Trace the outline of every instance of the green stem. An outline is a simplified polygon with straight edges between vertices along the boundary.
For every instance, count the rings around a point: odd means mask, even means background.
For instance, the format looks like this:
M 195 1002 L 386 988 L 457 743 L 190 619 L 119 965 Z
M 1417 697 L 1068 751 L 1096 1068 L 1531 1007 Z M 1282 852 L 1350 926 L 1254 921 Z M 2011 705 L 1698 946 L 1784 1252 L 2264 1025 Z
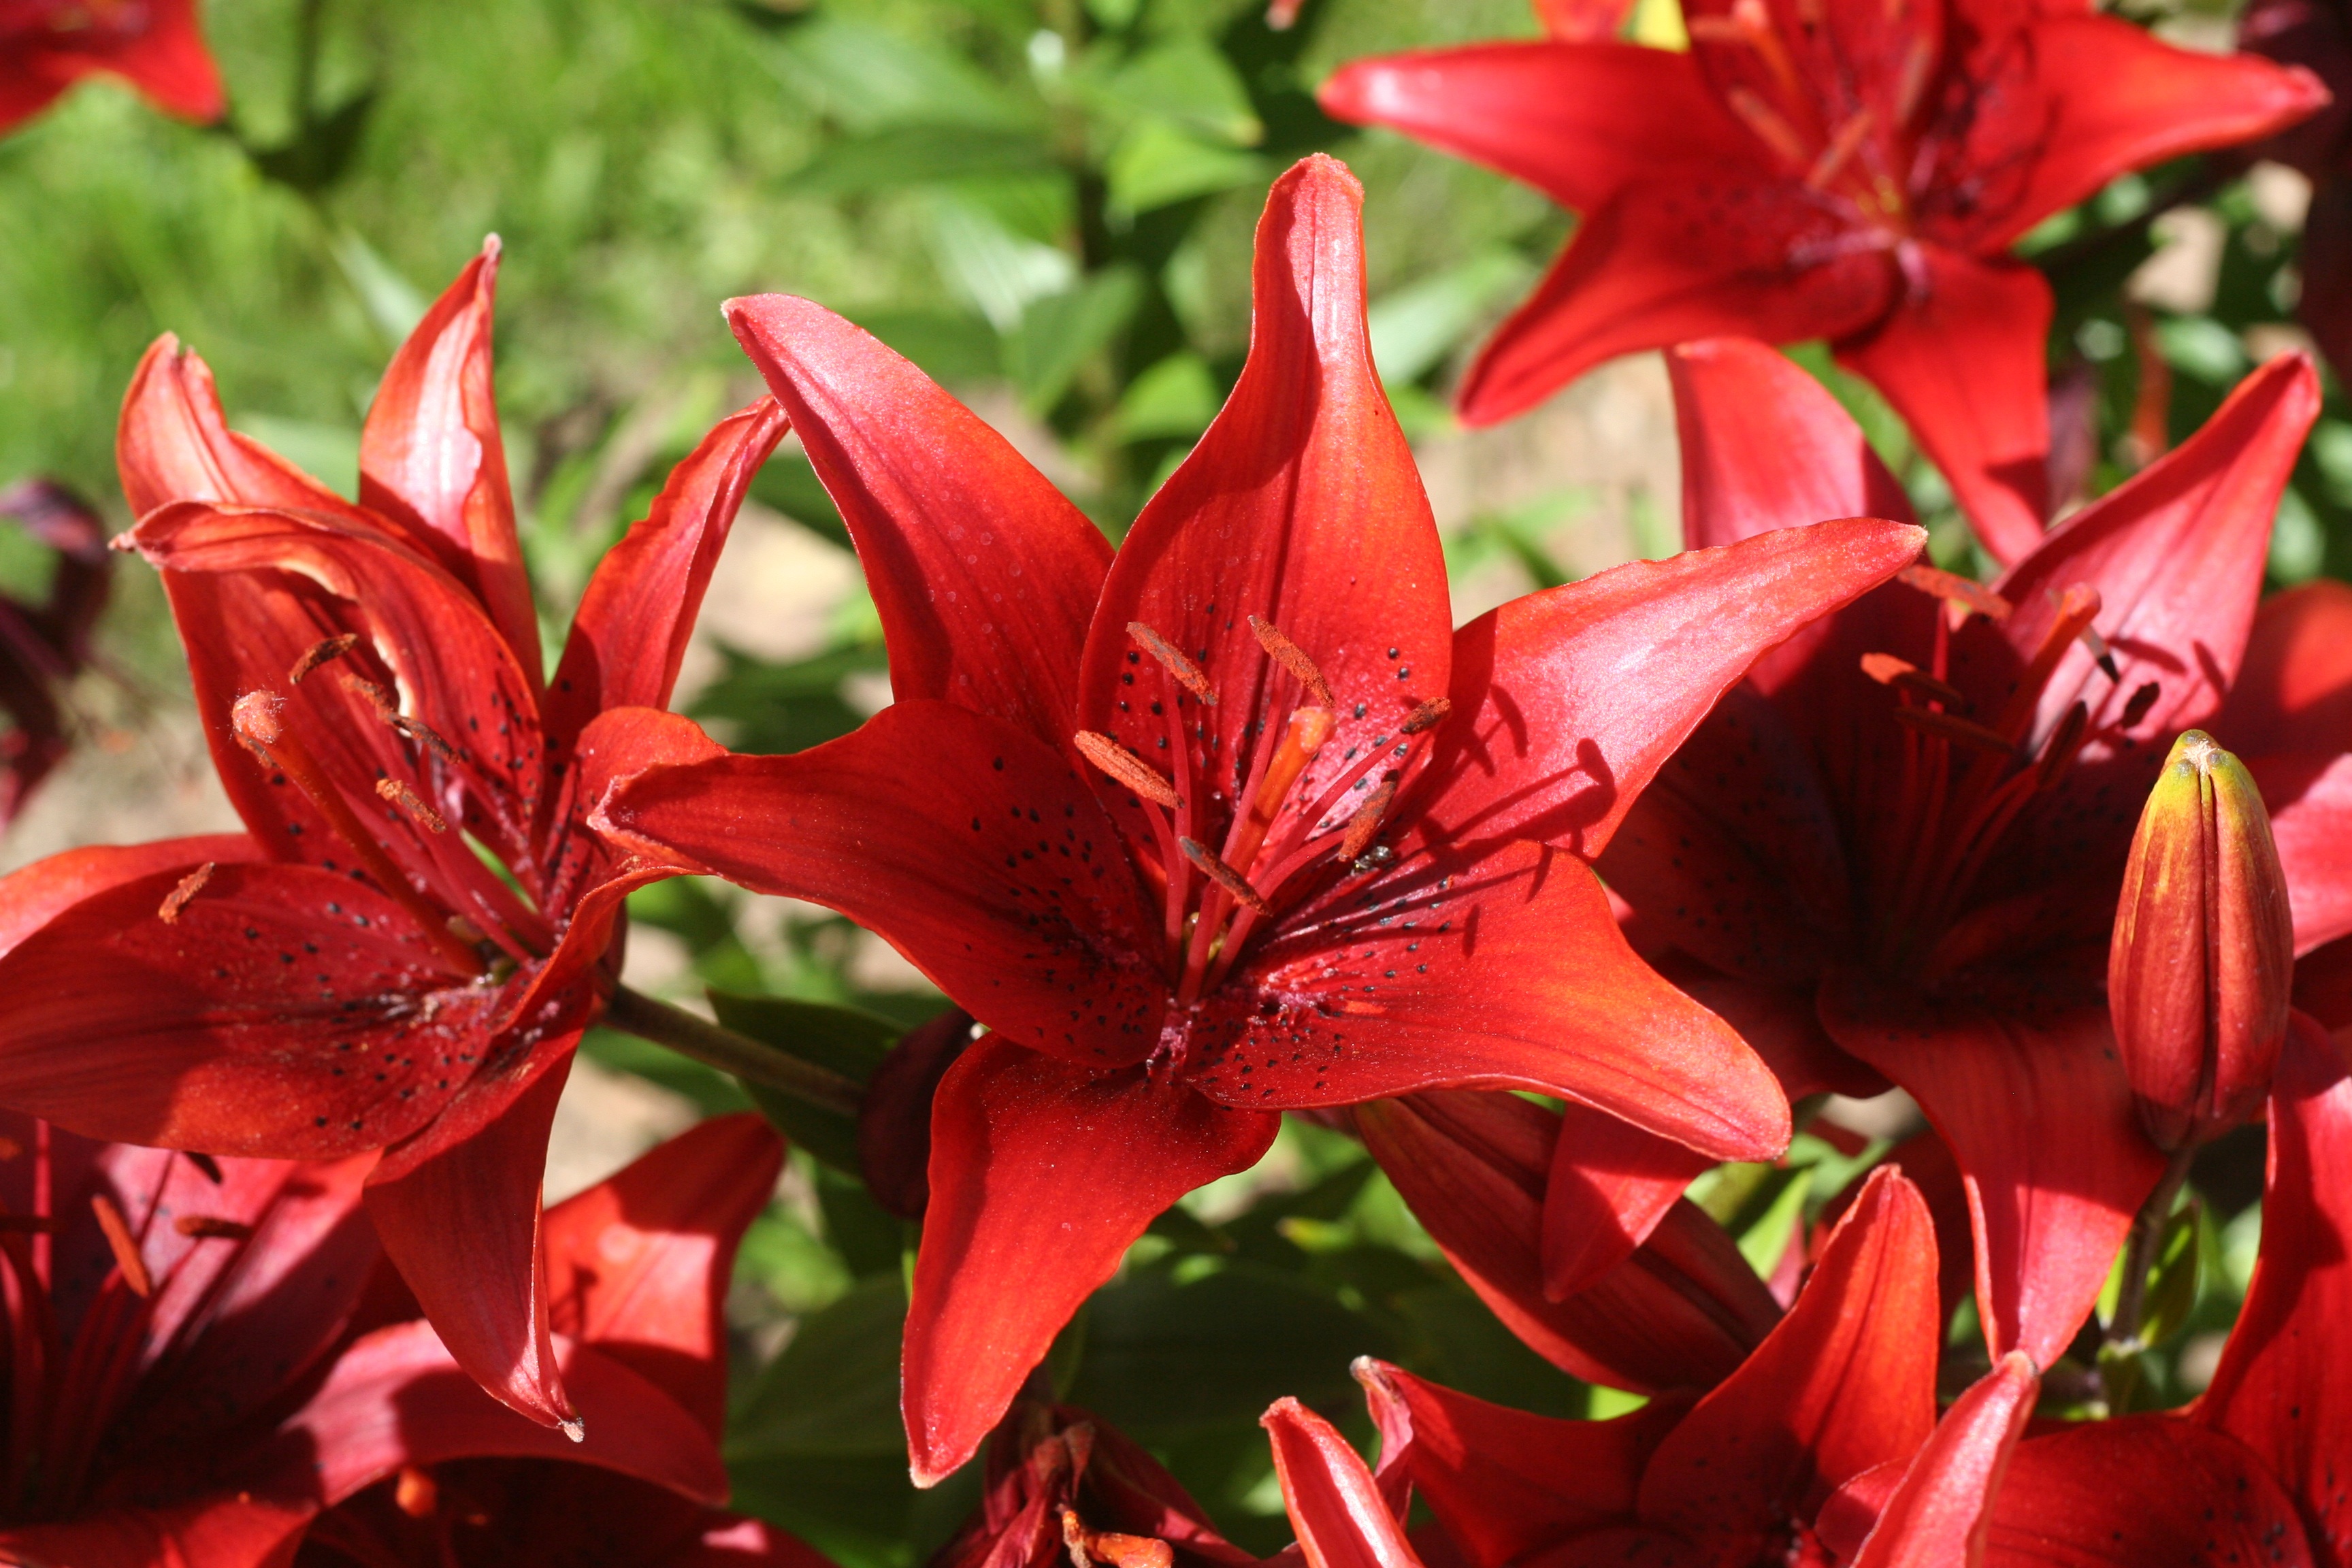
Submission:
M 603 1022 L 740 1079 L 787 1093 L 814 1105 L 854 1118 L 858 1112 L 863 1092 L 853 1079 L 624 986 L 617 988 L 606 1006 Z
M 2125 1268 L 2115 1315 L 2105 1335 L 2105 1344 L 2119 1353 L 2133 1354 L 2146 1348 L 2138 1343 L 2146 1301 L 2148 1275 L 2175 1203 L 2187 1178 L 2195 1151 L 2193 1143 L 2176 1152 L 2153 1193 L 2137 1215 L 2127 1242 Z

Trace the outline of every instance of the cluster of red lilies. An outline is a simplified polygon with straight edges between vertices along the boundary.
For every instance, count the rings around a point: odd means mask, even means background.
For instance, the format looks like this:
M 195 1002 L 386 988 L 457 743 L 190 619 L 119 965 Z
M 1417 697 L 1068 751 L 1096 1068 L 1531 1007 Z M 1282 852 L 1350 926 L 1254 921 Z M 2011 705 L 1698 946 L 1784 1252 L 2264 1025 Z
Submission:
M 2328 583 L 2261 599 L 2269 525 L 2320 397 L 2302 355 L 2255 371 L 2194 437 L 2054 525 L 2047 515 L 2046 284 L 2005 249 L 2035 222 L 2149 159 L 2280 133 L 2326 101 L 2303 69 L 2179 51 L 2077 6 L 1969 0 L 1693 0 L 1686 54 L 1608 41 L 1577 6 L 1549 6 L 1559 37 L 1356 64 L 1325 88 L 1334 112 L 1397 125 L 1532 180 L 1585 215 L 1567 255 L 1468 374 L 1465 416 L 1507 416 L 1611 354 L 1665 347 L 1683 438 L 1685 552 L 1525 597 L 1454 628 L 1437 531 L 1369 351 L 1357 184 L 1322 156 L 1276 181 L 1257 233 L 1249 357 L 1224 410 L 1117 548 L 976 416 L 862 331 L 809 301 L 769 295 L 726 307 L 769 392 L 709 433 L 592 581 L 551 677 L 516 531 L 491 383 L 492 243 L 430 310 L 388 370 L 365 426 L 354 501 L 227 428 L 204 363 L 166 337 L 137 370 L 118 435 L 132 549 L 162 574 L 237 834 L 66 852 L 0 882 L 0 1554 L 35 1565 L 823 1562 L 791 1537 L 723 1512 L 724 1284 L 783 1151 L 756 1117 L 709 1121 L 585 1194 L 541 1210 L 550 1120 L 581 1034 L 600 1018 L 743 1067 L 755 1048 L 618 985 L 625 895 L 683 872 L 828 905 L 888 939 L 978 1023 L 914 1036 L 862 1109 L 895 1205 L 921 1212 L 901 1388 L 913 1476 L 928 1486 L 986 1451 L 983 1506 L 941 1559 L 960 1565 L 1248 1563 L 1145 1451 L 1032 1381 L 1055 1336 L 1162 1209 L 1264 1155 L 1286 1110 L 1358 1135 L 1455 1268 L 1517 1336 L 1574 1376 L 1646 1397 L 1615 1420 L 1545 1419 L 1362 1362 L 1379 1468 L 1292 1400 L 1265 1417 L 1299 1547 L 1311 1565 L 2352 1563 L 2352 1391 L 2325 1351 L 2351 1311 L 2352 945 L 2352 592 Z M 666 707 L 702 594 L 751 477 L 789 429 L 841 509 L 887 636 L 894 701 L 851 736 L 792 756 L 732 755 Z M 2250 1121 L 2268 1134 L 2260 1263 L 2210 1386 L 2185 1410 L 2122 1414 L 2154 1253 L 2198 1150 Z M 1911 1094 L 1930 1127 L 1855 1183 L 1764 1279 L 1683 1191 L 1716 1162 L 1775 1160 L 1822 1095 Z M 23 110 L 95 62 L 206 112 L 184 5 L 1 2 L 0 115 Z M 1826 390 L 1760 341 L 1822 336 L 1904 412 L 2003 571 L 1989 584 L 1927 566 L 1906 496 Z M 2036 1419 L 2044 1377 L 2073 1356 L 2113 1416 Z M 779 1066 L 779 1082 L 855 1109 L 855 1085 Z

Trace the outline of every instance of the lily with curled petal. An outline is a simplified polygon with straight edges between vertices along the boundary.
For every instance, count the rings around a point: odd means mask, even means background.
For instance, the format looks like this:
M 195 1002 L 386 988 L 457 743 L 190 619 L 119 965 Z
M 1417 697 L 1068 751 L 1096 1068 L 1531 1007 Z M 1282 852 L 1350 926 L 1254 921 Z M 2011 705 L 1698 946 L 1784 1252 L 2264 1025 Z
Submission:
M 93 75 L 119 77 L 169 113 L 195 121 L 217 121 L 226 107 L 219 75 L 197 26 L 196 0 L 0 0 L 0 132 L 37 114 L 79 79 Z
M 2013 1353 L 1948 1413 L 1934 1439 L 1906 1467 L 1888 1466 L 1853 1481 L 1824 1512 L 1824 1538 L 1863 1568 L 1913 1563 L 2011 1568 L 2099 1563 L 2168 1568 L 2238 1561 L 2302 1568 L 2344 1568 L 2352 1563 L 2352 1488 L 2345 1467 L 2352 1449 L 2352 1390 L 2334 1344 L 2352 1306 L 2352 1199 L 2342 1176 L 2352 1158 L 2352 1084 L 2340 1043 L 2306 1016 L 2294 1016 L 2269 1105 L 2270 1150 L 2257 1270 L 2210 1385 L 2187 1411 L 2024 1428 L 2035 1389 L 2030 1364 Z
M 1371 1479 L 1334 1433 L 1326 1441 L 1279 1406 L 1269 1415 L 1284 1489 L 1303 1542 L 1334 1566 L 1402 1563 L 1394 1543 L 1408 1485 L 1418 1489 L 1453 1543 L 1475 1568 L 1538 1562 L 1568 1568 L 1630 1562 L 1707 1568 L 1827 1562 L 1815 1527 L 1825 1504 L 1854 1478 L 1910 1460 L 1934 1428 L 1937 1348 L 1934 1237 L 1924 1203 L 1895 1170 L 1874 1171 L 1831 1236 L 1789 1313 L 1738 1370 L 1703 1398 L 1668 1394 L 1613 1421 L 1565 1421 L 1515 1411 L 1444 1389 L 1378 1363 L 1358 1363 L 1383 1440 L 1380 1476 Z
M 361 503 L 348 502 L 225 426 L 207 370 L 169 337 L 151 350 L 127 395 L 119 440 L 124 489 L 142 520 L 125 541 L 162 569 L 217 770 L 245 833 L 65 853 L 0 881 L 0 1101 L 92 1135 L 215 1152 L 324 1159 L 383 1150 L 368 1180 L 368 1207 L 388 1249 L 457 1360 L 500 1398 L 550 1425 L 573 1418 L 551 1351 L 540 1265 L 540 1187 L 548 1129 L 578 1036 L 614 994 L 616 921 L 625 894 L 656 872 L 618 860 L 582 827 L 582 814 L 609 779 L 635 766 L 716 752 L 692 725 L 648 708 L 667 699 L 698 600 L 747 483 L 785 426 L 766 397 L 716 426 L 593 577 L 551 686 L 542 681 L 538 626 L 517 541 L 489 379 L 494 241 L 425 317 L 388 371 L 362 433 Z
M 2041 275 L 2007 254 L 2021 235 L 2129 170 L 2188 153 L 2250 141 L 2302 120 L 2327 100 L 2315 77 L 2249 56 L 2221 57 L 2172 47 L 2085 5 L 1960 0 L 1693 0 L 1687 53 L 1609 41 L 1501 42 L 1355 62 L 1325 84 L 1320 101 L 1339 119 L 1387 125 L 1522 180 L 1582 215 L 1576 236 L 1548 278 L 1481 352 L 1457 398 L 1464 417 L 1478 424 L 1515 416 L 1609 357 L 1735 332 L 1781 342 L 1823 337 L 1903 415 L 1996 557 L 2014 562 L 2034 547 L 2045 520 L 2048 427 L 2044 355 L 2053 297 Z
M 1759 653 L 1912 560 L 1920 536 L 1906 526 L 1861 520 L 1609 573 L 1452 629 L 1439 541 L 1412 460 L 1369 359 L 1356 183 L 1337 163 L 1316 157 L 1276 183 L 1257 235 L 1252 352 L 1224 411 L 1112 554 L 1092 525 L 973 416 L 866 335 L 812 304 L 774 296 L 734 303 L 729 313 L 850 525 L 884 622 L 897 700 L 853 735 L 793 757 L 730 757 L 652 772 L 608 796 L 598 823 L 625 847 L 761 890 L 823 901 L 883 934 L 992 1032 L 946 1070 L 933 1106 L 928 1207 L 905 1347 L 904 1405 L 918 1480 L 933 1482 L 969 1458 L 1066 1321 L 1153 1216 L 1189 1189 L 1255 1162 L 1284 1111 L 1452 1086 L 1525 1087 L 1567 1097 L 1718 1157 L 1756 1157 L 1785 1142 L 1787 1110 L 1767 1071 L 1728 1029 L 1633 958 L 1588 866 L 1663 757 Z
M 321 1510 L 304 1535 L 296 1568 L 551 1568 L 605 1563 L 638 1568 L 830 1568 L 824 1557 L 789 1534 L 723 1510 L 727 1485 L 718 1451 L 725 1414 L 727 1339 L 723 1312 L 738 1242 L 772 1195 L 783 1146 L 761 1118 L 749 1112 L 705 1121 L 546 1213 L 545 1247 L 557 1354 L 587 1424 L 588 1438 L 577 1446 L 488 1399 L 420 1319 L 376 1329 L 347 1347 L 324 1382 L 280 1429 L 277 1455 L 286 1483 Z
M 2089 1309 L 2164 1162 L 2139 1125 L 2104 999 L 2110 932 L 2139 813 L 2175 734 L 2200 728 L 2242 757 L 2269 805 L 2300 950 L 2352 929 L 2352 728 L 2344 712 L 2352 681 L 2339 650 L 2352 632 L 2352 596 L 2332 584 L 2259 603 L 2270 518 L 2319 401 L 2308 361 L 2288 356 L 2251 375 L 2196 437 L 2063 523 L 1989 588 L 1925 571 L 1870 594 L 1759 662 L 1640 800 L 1600 864 L 1666 969 L 1769 1049 L 1792 1095 L 1892 1080 L 1913 1093 L 1958 1162 L 1974 1235 L 1978 1309 L 1994 1356 L 2021 1349 L 2040 1367 L 2057 1360 Z M 1694 545 L 1762 536 L 1788 521 L 1901 504 L 1858 429 L 1815 381 L 1761 344 L 1723 339 L 1670 354 L 1685 439 L 1685 534 Z
M 13 1112 L 0 1115 L 0 1308 L 6 1338 L 0 1379 L 0 1560 L 41 1568 L 242 1568 L 285 1562 L 310 1510 L 296 1490 L 272 1491 L 274 1408 L 327 1365 L 358 1308 L 378 1250 L 360 1207 L 365 1159 L 320 1163 L 204 1158 L 89 1141 Z

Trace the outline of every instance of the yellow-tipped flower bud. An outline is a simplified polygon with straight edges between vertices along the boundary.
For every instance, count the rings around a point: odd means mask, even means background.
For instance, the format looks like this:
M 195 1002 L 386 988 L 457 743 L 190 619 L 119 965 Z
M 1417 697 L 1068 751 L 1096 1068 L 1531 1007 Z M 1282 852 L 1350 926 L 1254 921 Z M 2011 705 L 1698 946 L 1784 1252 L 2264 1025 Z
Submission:
M 2200 731 L 2179 737 L 2143 811 L 2127 863 L 2111 943 L 2108 986 L 2110 1014 L 2144 1126 L 2158 1146 L 2170 1152 L 2228 1130 L 2257 1110 L 2267 1090 L 2287 1026 L 2294 952 L 2292 921 L 2286 887 L 2260 792 L 2242 764 Z

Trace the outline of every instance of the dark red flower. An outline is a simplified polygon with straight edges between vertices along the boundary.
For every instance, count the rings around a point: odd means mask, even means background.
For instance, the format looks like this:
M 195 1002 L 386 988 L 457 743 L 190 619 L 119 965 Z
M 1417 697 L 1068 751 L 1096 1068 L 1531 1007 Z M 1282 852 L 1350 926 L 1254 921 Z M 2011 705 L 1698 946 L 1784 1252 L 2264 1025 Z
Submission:
M 973 1517 L 932 1560 L 931 1568 L 1059 1568 L 1063 1563 L 1107 1564 L 1115 1568 L 1253 1568 L 1258 1559 L 1223 1539 L 1181 1485 L 1143 1449 L 1087 1412 L 1025 1396 L 1017 1399 L 987 1445 L 982 1501 Z
M 0 1558 L 37 1568 L 235 1568 L 283 1559 L 310 1513 L 299 1499 L 266 1491 L 275 1405 L 325 1364 L 359 1304 L 378 1251 L 359 1206 L 365 1159 L 319 1164 L 194 1156 L 90 1142 L 16 1113 L 0 1113 L 0 1298 L 7 1352 L 0 1389 Z
M 2303 119 L 2327 99 L 2307 71 L 2169 47 L 2136 26 L 2074 4 L 2021 5 L 1997 0 L 1693 0 L 1687 54 L 1608 41 L 1499 43 L 1355 62 L 1325 85 L 1322 103 L 1341 119 L 1388 125 L 1526 181 L 1583 216 L 1575 237 L 1549 276 L 1483 351 L 1458 395 L 1464 417 L 1484 423 L 1519 413 L 1595 364 L 1621 353 L 1728 332 L 1782 342 L 1824 337 L 1901 412 L 1996 556 L 2013 562 L 2033 548 L 2045 521 L 2048 432 L 2044 360 L 2053 295 L 2039 273 L 2007 256 L 2019 236 L 2129 170 L 2181 153 L 2252 140 Z
M 226 108 L 219 76 L 196 25 L 196 0 L 0 0 L 0 132 L 37 114 L 82 78 L 98 73 L 121 78 L 165 110 L 194 121 L 217 120 Z
M 2294 310 L 2339 374 L 2352 363 L 2352 13 L 2342 0 L 2251 0 L 2238 20 L 2238 37 L 2245 51 L 2310 70 L 2328 88 L 2334 99 L 2323 111 L 2250 152 L 2279 160 L 2304 173 L 2312 183 L 2297 257 L 2299 291 Z
M 2352 1163 L 2352 1082 L 2338 1044 L 2300 1016 L 2290 1030 L 2269 1108 L 2270 1154 L 2257 1271 L 2212 1383 L 2189 1411 L 2026 1429 L 2036 1384 L 2025 1357 L 2014 1354 L 1955 1405 L 1909 1467 L 1889 1466 L 1858 1479 L 1824 1511 L 1823 1538 L 1861 1568 L 1980 1563 L 1998 1568 L 2099 1563 L 2156 1568 L 2257 1562 L 2290 1568 L 2344 1568 L 2352 1563 L 2352 1390 L 2336 1345 L 2352 1306 L 2352 1192 L 2341 1178 Z
M 545 1250 L 556 1355 L 588 1428 L 579 1445 L 492 1402 L 450 1356 L 424 1320 L 395 1324 L 361 1337 L 279 1434 L 283 1484 L 322 1507 L 294 1563 L 312 1568 L 830 1568 L 824 1557 L 790 1535 L 722 1510 L 727 1484 L 718 1450 L 725 1412 L 727 1341 L 722 1312 L 740 1237 L 772 1196 L 782 1145 L 760 1117 L 748 1113 L 707 1121 L 545 1214 Z
M 1269 1416 L 1286 1500 L 1302 1542 L 1363 1542 L 1355 1553 L 1323 1546 L 1322 1562 L 1395 1562 L 1379 1544 L 1395 1533 L 1403 1481 L 1418 1489 L 1448 1537 L 1475 1568 L 1537 1562 L 1570 1568 L 1629 1562 L 1712 1568 L 1824 1563 L 1815 1523 L 1825 1504 L 1853 1478 L 1910 1460 L 1935 1426 L 1935 1377 L 1939 1344 L 1934 1237 L 1924 1203 L 1895 1171 L 1877 1170 L 1833 1231 L 1789 1313 L 1734 1374 L 1694 1404 L 1688 1394 L 1662 1396 L 1614 1421 L 1561 1421 L 1489 1405 L 1371 1362 L 1358 1365 L 1383 1437 L 1380 1490 L 1336 1435 L 1324 1441 L 1279 1405 Z
M 0 490 L 0 518 L 11 519 L 56 554 L 48 591 L 37 605 L 0 595 L 0 705 L 14 725 L 0 740 L 0 826 L 11 820 L 47 775 L 69 752 L 63 688 L 90 662 L 90 637 L 108 599 L 113 564 L 98 515 L 84 500 L 54 481 L 33 478 Z
M 608 951 L 624 895 L 655 872 L 618 863 L 580 825 L 581 813 L 616 771 L 717 751 L 689 723 L 640 706 L 666 700 L 700 595 L 746 484 L 784 428 L 768 398 L 718 426 L 597 570 L 551 687 L 542 686 L 537 616 L 520 554 L 490 391 L 491 244 L 427 315 L 386 374 L 362 433 L 361 504 L 353 506 L 226 426 L 205 367 L 167 337 L 148 354 L 127 397 L 119 447 L 126 493 L 142 519 L 127 541 L 162 569 L 216 765 L 246 834 L 65 853 L 0 882 L 0 1100 L 95 1136 L 222 1152 L 319 1159 L 383 1148 L 367 1205 L 385 1246 L 458 1362 L 516 1408 L 551 1424 L 572 1416 L 551 1352 L 538 1258 L 539 1193 L 548 1128 L 576 1040 L 609 994 L 617 955 Z
M 1874 592 L 1759 663 L 1637 804 L 1601 864 L 1664 964 L 1772 1055 L 1791 1093 L 1872 1087 L 1857 1061 L 1911 1091 L 1958 1161 L 1976 1234 L 1978 1307 L 1994 1355 L 2017 1348 L 2047 1367 L 2081 1323 L 2162 1163 L 2137 1123 L 2103 997 L 2110 930 L 2136 822 L 2173 735 L 2200 727 L 2242 757 L 2269 805 L 2303 951 L 2352 928 L 2352 728 L 2341 712 L 2352 682 L 2337 650 L 2352 634 L 2352 595 L 2330 584 L 2258 604 L 2270 518 L 2319 400 L 2312 367 L 2297 356 L 2256 372 L 2193 438 L 2066 521 L 1990 589 L 1927 572 Z M 1687 540 L 1715 545 L 1803 518 L 1903 506 L 1853 423 L 1815 381 L 1762 345 L 1725 339 L 1670 354 L 1684 432 Z
M 1918 548 L 1915 530 L 1864 520 L 1622 570 L 1518 603 L 1453 632 L 1438 535 L 1366 344 L 1357 185 L 1337 163 L 1314 158 L 1276 182 L 1258 234 L 1252 354 L 1225 410 L 1112 554 L 1097 531 L 984 425 L 867 335 L 810 303 L 774 296 L 734 303 L 729 311 L 850 525 L 886 626 L 897 701 L 854 735 L 793 757 L 732 757 L 653 773 L 607 797 L 599 824 L 643 853 L 835 908 L 886 936 L 993 1033 L 947 1070 L 933 1108 L 927 1212 L 905 1346 L 904 1405 L 918 1479 L 933 1482 L 969 1458 L 1066 1319 L 1156 1215 L 1190 1189 L 1256 1161 L 1283 1111 L 1454 1085 L 1526 1086 L 1572 1098 L 1720 1157 L 1757 1158 L 1785 1142 L 1786 1109 L 1769 1074 L 1727 1029 L 1633 958 L 1587 864 L 1667 752 L 1759 651 L 1900 567 Z

